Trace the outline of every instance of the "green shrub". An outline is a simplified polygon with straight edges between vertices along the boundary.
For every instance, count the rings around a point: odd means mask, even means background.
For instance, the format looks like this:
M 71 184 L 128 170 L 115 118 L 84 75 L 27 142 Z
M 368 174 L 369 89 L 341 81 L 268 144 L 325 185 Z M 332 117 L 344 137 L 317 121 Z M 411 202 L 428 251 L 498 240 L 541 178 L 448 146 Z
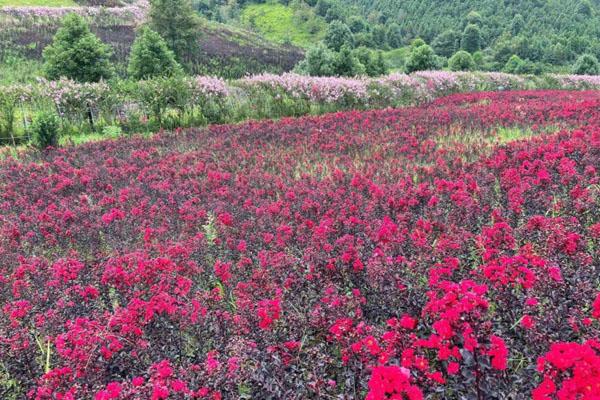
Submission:
M 525 61 L 521 59 L 518 55 L 512 55 L 506 63 L 503 69 L 504 72 L 508 73 L 517 74 L 522 73 L 525 68 Z
M 572 73 L 579 75 L 596 75 L 600 72 L 600 68 L 598 60 L 595 56 L 589 54 L 585 54 L 580 56 L 573 67 Z
M 114 137 L 118 137 L 122 135 L 122 131 L 121 127 L 114 125 L 110 125 L 103 127 L 102 134 L 103 136 Z
M 472 71 L 475 67 L 475 63 L 472 56 L 468 52 L 461 50 L 454 54 L 450 59 L 448 63 L 450 70 L 455 71 Z
M 411 73 L 416 71 L 429 70 L 435 69 L 436 65 L 437 65 L 434 51 L 432 49 L 429 45 L 425 44 L 417 44 L 415 39 L 413 43 L 411 52 L 406 64 L 406 72 Z
M 39 149 L 44 149 L 51 146 L 55 148 L 58 144 L 59 134 L 59 121 L 57 116 L 53 113 L 48 112 L 44 112 L 36 115 L 36 116 L 30 128 L 32 144 Z

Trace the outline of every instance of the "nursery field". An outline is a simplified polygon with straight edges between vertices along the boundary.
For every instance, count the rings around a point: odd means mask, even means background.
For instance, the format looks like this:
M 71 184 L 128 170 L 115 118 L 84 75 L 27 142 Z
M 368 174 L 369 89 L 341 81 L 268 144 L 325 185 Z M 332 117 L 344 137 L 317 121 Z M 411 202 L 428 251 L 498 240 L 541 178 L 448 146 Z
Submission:
M 21 154 L 0 162 L 0 398 L 5 399 L 390 399 L 599 399 L 600 376 L 600 92 L 555 90 L 457 94 L 417 107 L 371 111 L 358 111 L 183 130 Z

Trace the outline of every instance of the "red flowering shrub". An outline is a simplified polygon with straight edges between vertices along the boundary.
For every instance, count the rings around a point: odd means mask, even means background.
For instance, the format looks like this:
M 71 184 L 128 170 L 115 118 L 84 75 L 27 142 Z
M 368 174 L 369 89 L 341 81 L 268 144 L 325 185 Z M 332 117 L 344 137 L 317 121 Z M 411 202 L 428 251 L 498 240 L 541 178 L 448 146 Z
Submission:
M 550 346 L 550 351 L 538 359 L 538 371 L 544 374 L 544 380 L 538 387 L 533 390 L 533 400 L 567 399 L 577 399 L 596 400 L 600 398 L 600 343 L 596 340 L 590 340 L 581 345 L 576 343 L 555 343 Z
M 245 123 L 97 143 L 4 159 L 0 164 L 0 398 L 15 399 L 322 398 L 417 399 L 438 397 L 480 399 L 597 399 L 600 322 L 600 206 L 600 94 L 596 92 L 537 91 L 469 94 L 447 97 L 421 107 Z M 507 132 L 527 132 L 520 140 L 506 141 Z

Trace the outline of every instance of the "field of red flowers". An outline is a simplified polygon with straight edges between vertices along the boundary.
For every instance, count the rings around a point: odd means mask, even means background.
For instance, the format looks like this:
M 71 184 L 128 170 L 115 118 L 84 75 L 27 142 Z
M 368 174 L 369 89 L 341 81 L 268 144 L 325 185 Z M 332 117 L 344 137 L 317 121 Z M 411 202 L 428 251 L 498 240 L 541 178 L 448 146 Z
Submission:
M 344 113 L 189 130 L 27 154 L 0 162 L 0 397 L 47 399 L 412 399 L 600 399 L 600 92 L 537 91 L 454 95 L 417 108 Z

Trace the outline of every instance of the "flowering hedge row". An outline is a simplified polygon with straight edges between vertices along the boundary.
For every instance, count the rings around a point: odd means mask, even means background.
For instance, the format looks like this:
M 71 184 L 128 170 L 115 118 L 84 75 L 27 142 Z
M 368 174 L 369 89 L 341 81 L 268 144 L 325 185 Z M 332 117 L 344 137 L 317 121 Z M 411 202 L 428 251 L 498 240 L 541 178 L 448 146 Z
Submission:
M 424 106 L 226 125 L 104 142 L 42 152 L 25 152 L 0 162 L 0 392 L 3 398 L 63 399 L 270 398 L 300 399 L 315 398 L 421 399 L 426 398 L 521 399 L 597 399 L 600 380 L 600 175 L 600 92 L 526 91 L 453 95 Z M 520 127 L 525 140 L 506 142 L 506 130 Z
M 81 124 L 118 125 L 129 131 L 153 131 L 163 127 L 170 128 L 202 125 L 208 123 L 236 122 L 247 119 L 277 118 L 355 109 L 375 109 L 420 104 L 454 93 L 462 92 L 552 88 L 585 90 L 600 88 L 600 78 L 595 76 L 563 76 L 527 77 L 498 73 L 481 73 L 430 71 L 410 75 L 394 74 L 379 78 L 362 78 L 310 77 L 293 74 L 273 75 L 265 74 L 228 82 L 218 78 L 206 77 L 160 79 L 138 82 L 119 81 L 82 84 L 66 80 L 55 82 L 42 81 L 34 85 L 13 86 L 0 91 L 0 99 L 11 97 L 13 106 L 0 115 L 0 125 L 4 119 L 16 120 L 14 113 L 22 109 L 25 114 L 19 118 L 22 124 L 7 124 L 23 133 L 27 130 L 28 119 L 37 110 L 52 107 L 67 124 L 76 124 L 71 130 L 80 131 L 90 128 Z M 12 140 L 7 134 L 3 141 Z

